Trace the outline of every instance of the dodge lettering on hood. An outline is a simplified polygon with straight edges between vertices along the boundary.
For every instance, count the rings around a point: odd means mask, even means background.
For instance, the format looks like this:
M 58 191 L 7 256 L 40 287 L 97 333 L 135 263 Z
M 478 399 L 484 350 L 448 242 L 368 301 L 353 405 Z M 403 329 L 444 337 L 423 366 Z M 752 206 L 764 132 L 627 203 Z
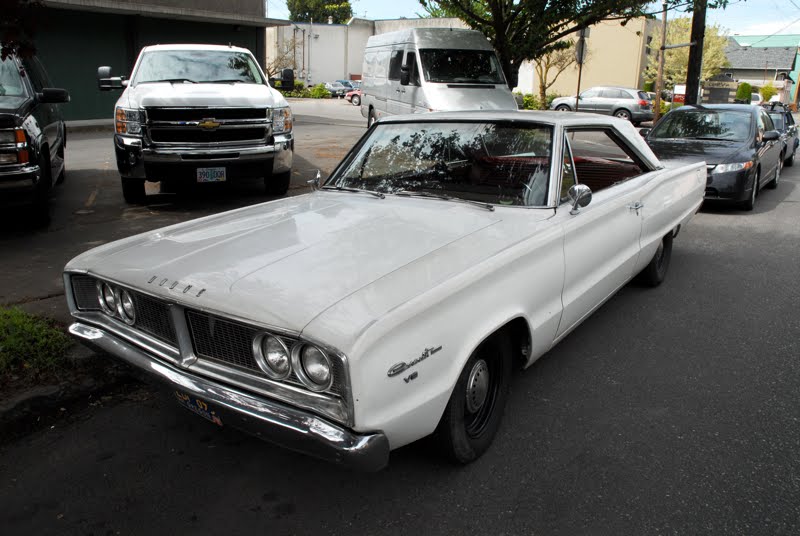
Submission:
M 436 433 L 446 455 L 458 463 L 469 463 L 488 449 L 498 429 L 514 367 L 531 365 L 634 276 L 653 286 L 664 282 L 676 234 L 701 206 L 706 177 L 705 163 L 664 168 L 627 121 L 587 114 L 508 112 L 447 112 L 389 118 L 373 125 L 323 184 L 312 180 L 313 191 L 172 226 L 98 247 L 75 258 L 65 268 L 64 281 L 74 322 L 69 330 L 85 344 L 124 360 L 166 386 L 177 402 L 217 425 L 239 427 L 282 446 L 361 470 L 378 470 L 387 464 L 391 450 Z

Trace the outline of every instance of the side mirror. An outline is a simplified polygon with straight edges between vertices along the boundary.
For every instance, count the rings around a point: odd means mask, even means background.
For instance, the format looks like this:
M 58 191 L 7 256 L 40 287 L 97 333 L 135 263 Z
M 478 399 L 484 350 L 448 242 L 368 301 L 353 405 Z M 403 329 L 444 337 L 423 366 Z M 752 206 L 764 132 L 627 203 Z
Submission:
M 69 93 L 65 89 L 57 88 L 43 88 L 41 92 L 37 94 L 38 100 L 42 103 L 65 103 L 70 101 Z
M 651 128 L 641 128 L 640 130 L 639 128 L 639 133 L 642 137 L 646 137 L 652 130 Z
M 780 139 L 780 133 L 776 130 L 769 130 L 771 131 L 766 131 L 763 135 L 763 140 L 766 141 L 774 141 Z
M 400 79 L 400 84 L 404 86 L 405 86 L 409 85 L 410 81 L 410 70 L 408 66 L 403 66 L 402 68 L 401 66 Z
M 576 215 L 580 213 L 580 208 L 587 206 L 592 201 L 592 193 L 590 188 L 583 184 L 575 184 L 568 190 L 568 198 L 573 207 L 569 214 Z
M 98 88 L 102 91 L 108 91 L 116 89 L 120 89 L 125 85 L 123 82 L 123 77 L 112 77 L 111 74 L 112 71 L 110 66 L 102 66 L 97 69 Z

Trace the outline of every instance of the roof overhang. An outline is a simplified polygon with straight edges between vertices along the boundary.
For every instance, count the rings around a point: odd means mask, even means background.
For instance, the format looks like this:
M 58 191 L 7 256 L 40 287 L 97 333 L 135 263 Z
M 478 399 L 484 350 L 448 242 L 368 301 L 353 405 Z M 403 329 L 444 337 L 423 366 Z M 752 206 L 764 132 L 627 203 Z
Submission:
M 132 2 L 124 2 L 109 0 L 44 0 L 44 6 L 53 8 L 128 15 L 134 15 L 212 23 L 217 23 L 259 27 L 287 26 L 291 23 L 287 20 L 267 18 L 257 15 L 197 9 L 185 7 L 176 7 L 156 5 L 147 3 L 140 4 Z

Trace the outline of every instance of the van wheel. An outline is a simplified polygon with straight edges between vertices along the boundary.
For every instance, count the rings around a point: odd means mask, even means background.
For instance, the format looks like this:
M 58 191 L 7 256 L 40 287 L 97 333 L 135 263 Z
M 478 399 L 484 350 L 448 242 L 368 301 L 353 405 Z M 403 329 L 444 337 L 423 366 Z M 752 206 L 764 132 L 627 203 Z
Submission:
M 512 366 L 512 352 L 510 339 L 505 334 L 497 334 L 486 340 L 473 352 L 459 376 L 443 415 L 435 433 L 435 437 L 444 453 L 455 462 L 465 464 L 473 461 L 479 457 L 489 448 L 498 430 L 507 398 Z
M 280 196 L 285 195 L 289 188 L 291 180 L 291 171 L 267 175 L 264 179 L 265 187 L 265 191 L 267 195 Z
M 375 112 L 374 109 L 370 109 L 368 117 L 368 128 L 372 126 L 377 120 L 377 117 Z

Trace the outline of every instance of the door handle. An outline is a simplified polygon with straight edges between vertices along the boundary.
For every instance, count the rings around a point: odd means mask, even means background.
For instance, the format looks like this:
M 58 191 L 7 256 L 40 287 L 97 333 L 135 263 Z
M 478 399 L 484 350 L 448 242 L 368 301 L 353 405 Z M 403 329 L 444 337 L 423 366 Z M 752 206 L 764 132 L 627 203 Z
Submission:
M 629 210 L 634 211 L 635 211 L 638 216 L 639 214 L 639 210 L 643 208 L 644 204 L 638 201 L 628 205 Z

